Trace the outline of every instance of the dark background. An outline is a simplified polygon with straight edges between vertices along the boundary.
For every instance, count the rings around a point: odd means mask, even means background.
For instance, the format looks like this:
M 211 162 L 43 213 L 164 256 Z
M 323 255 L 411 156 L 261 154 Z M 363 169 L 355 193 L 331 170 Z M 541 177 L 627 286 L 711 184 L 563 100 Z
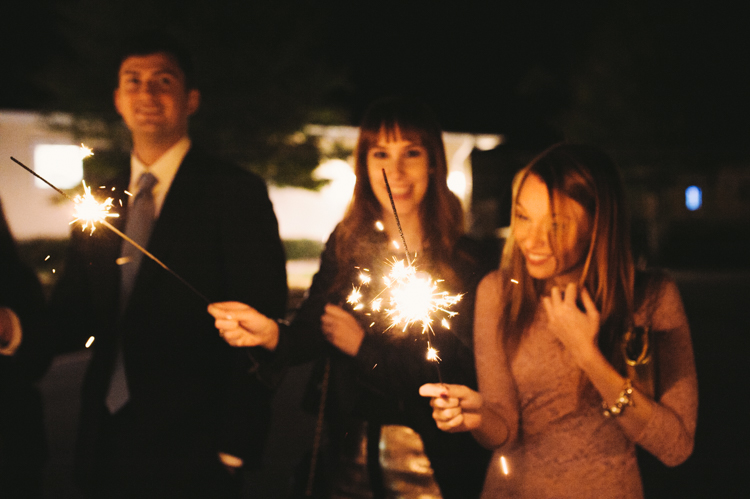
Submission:
M 750 70 L 747 63 L 750 53 L 745 16 L 736 2 L 668 1 L 475 2 L 407 1 L 242 1 L 140 0 L 100 2 L 93 0 L 30 0 L 5 4 L 0 41 L 4 72 L 0 82 L 0 109 L 50 109 L 114 116 L 111 101 L 116 62 L 112 57 L 121 38 L 146 27 L 162 29 L 182 39 L 194 52 L 205 102 L 194 123 L 200 139 L 227 146 L 240 138 L 260 143 L 310 123 L 357 125 L 365 106 L 378 96 L 399 93 L 419 96 L 434 108 L 446 130 L 505 134 L 513 140 L 545 142 L 560 138 L 592 142 L 612 150 L 625 148 L 704 151 L 722 155 L 747 153 Z M 259 163 L 267 159 L 245 152 L 249 158 Z
M 507 141 L 499 156 L 513 167 L 551 143 L 563 139 L 597 144 L 613 154 L 632 180 L 642 179 L 661 198 L 672 179 L 689 172 L 709 177 L 729 163 L 747 171 L 749 162 L 750 52 L 747 16 L 738 2 L 677 1 L 463 2 L 415 1 L 162 1 L 30 0 L 7 4 L 2 7 L 0 109 L 74 112 L 82 134 L 95 133 L 90 120 L 105 120 L 113 125 L 102 132 L 128 150 L 111 103 L 116 62 L 112 57 L 121 38 L 142 28 L 159 27 L 184 40 L 195 54 L 204 104 L 193 122 L 193 137 L 280 184 L 312 185 L 308 172 L 317 165 L 316 149 L 310 137 L 291 142 L 286 138 L 308 123 L 356 125 L 369 101 L 395 92 L 419 97 L 433 107 L 446 130 L 503 134 Z M 679 220 L 686 227 L 671 244 L 671 257 L 655 261 L 670 268 L 678 278 L 693 332 L 700 387 L 700 409 L 695 454 L 682 466 L 669 470 L 645 456 L 642 464 L 648 497 L 743 497 L 750 460 L 747 404 L 750 319 L 749 218 L 694 219 Z M 49 475 L 51 497 L 66 497 L 70 446 L 73 436 L 78 376 L 86 356 L 60 358 L 43 382 L 53 451 Z M 266 477 L 254 477 L 254 484 L 273 498 L 288 477 L 282 450 L 297 451 L 307 435 L 304 424 L 296 424 L 294 433 L 277 428 Z M 275 401 L 280 422 L 295 417 L 297 385 L 290 384 Z M 508 178 L 489 165 L 487 178 Z M 655 215 L 666 219 L 671 211 L 663 209 Z

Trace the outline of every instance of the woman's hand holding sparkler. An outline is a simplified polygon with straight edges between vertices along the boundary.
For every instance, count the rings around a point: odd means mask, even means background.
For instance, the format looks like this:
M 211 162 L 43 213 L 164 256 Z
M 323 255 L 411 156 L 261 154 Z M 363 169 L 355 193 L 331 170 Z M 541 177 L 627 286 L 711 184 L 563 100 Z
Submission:
M 439 429 L 450 433 L 476 430 L 482 422 L 481 410 L 483 406 L 483 398 L 479 393 L 463 385 L 431 383 L 420 386 L 419 392 L 421 396 L 431 398 L 430 404 L 433 408 L 433 416 Z
M 359 323 L 354 316 L 340 307 L 332 304 L 327 304 L 325 308 L 325 312 L 321 318 L 321 327 L 324 335 L 331 344 L 343 352 L 350 356 L 356 356 L 364 338 L 365 333 Z
M 267 317 L 248 305 L 238 302 L 221 302 L 208 305 L 208 311 L 215 319 L 215 326 L 224 340 L 230 345 L 236 347 L 251 347 L 260 346 L 271 351 L 275 350 L 279 341 L 279 328 L 277 322 Z

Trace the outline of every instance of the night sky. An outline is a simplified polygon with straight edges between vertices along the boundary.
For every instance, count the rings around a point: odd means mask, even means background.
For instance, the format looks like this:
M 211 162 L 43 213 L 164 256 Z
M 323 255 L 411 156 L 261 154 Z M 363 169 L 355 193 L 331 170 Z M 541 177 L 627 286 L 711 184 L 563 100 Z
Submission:
M 220 0 L 211 2 L 130 0 L 113 2 L 32 0 L 4 6 L 0 45 L 6 70 L 0 82 L 0 108 L 23 109 L 53 108 L 111 111 L 109 77 L 103 58 L 120 37 L 141 27 L 163 27 L 189 40 L 208 76 L 208 107 L 212 96 L 231 93 L 235 101 L 265 100 L 269 109 L 248 103 L 248 112 L 260 116 L 289 115 L 291 119 L 356 124 L 368 103 L 379 96 L 396 93 L 419 96 L 435 109 L 447 130 L 515 134 L 563 134 L 607 145 L 623 142 L 659 147 L 696 147 L 745 149 L 748 123 L 750 77 L 745 16 L 717 2 L 684 1 L 650 2 L 535 2 L 340 1 L 297 2 L 260 0 L 251 2 Z

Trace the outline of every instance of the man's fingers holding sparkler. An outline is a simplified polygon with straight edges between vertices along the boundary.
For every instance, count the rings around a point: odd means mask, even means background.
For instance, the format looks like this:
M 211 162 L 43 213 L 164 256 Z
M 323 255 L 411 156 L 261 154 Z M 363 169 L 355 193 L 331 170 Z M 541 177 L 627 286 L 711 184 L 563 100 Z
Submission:
M 463 385 L 441 384 L 425 384 L 420 387 L 419 392 L 421 396 L 431 398 L 430 404 L 433 408 L 433 416 L 439 429 L 448 432 L 454 432 L 469 431 L 478 428 L 481 422 L 481 410 L 483 403 L 481 395 L 477 392 Z
M 363 340 L 365 333 L 356 318 L 340 307 L 332 304 L 327 304 L 325 308 L 325 312 L 321 318 L 321 328 L 326 339 L 333 345 L 346 354 L 352 356 L 356 356 Z
M 272 351 L 276 349 L 279 339 L 279 331 L 278 324 L 273 320 L 267 317 L 248 305 L 238 302 L 221 302 L 208 305 L 208 311 L 215 319 L 215 326 L 224 340 L 230 345 L 236 347 L 249 347 L 260 346 Z

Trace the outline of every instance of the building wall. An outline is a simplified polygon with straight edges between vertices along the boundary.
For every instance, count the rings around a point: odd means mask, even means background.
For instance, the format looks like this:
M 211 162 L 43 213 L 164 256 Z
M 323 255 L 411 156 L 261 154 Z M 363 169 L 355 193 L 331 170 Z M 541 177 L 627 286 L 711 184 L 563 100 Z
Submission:
M 34 147 L 39 144 L 75 144 L 71 135 L 63 132 L 52 130 L 38 113 L 1 111 L 0 116 L 0 195 L 7 220 L 14 236 L 19 240 L 39 238 L 65 238 L 70 230 L 68 225 L 71 219 L 72 208 L 70 202 L 49 187 L 36 187 L 35 177 L 11 160 L 12 156 L 33 170 Z

